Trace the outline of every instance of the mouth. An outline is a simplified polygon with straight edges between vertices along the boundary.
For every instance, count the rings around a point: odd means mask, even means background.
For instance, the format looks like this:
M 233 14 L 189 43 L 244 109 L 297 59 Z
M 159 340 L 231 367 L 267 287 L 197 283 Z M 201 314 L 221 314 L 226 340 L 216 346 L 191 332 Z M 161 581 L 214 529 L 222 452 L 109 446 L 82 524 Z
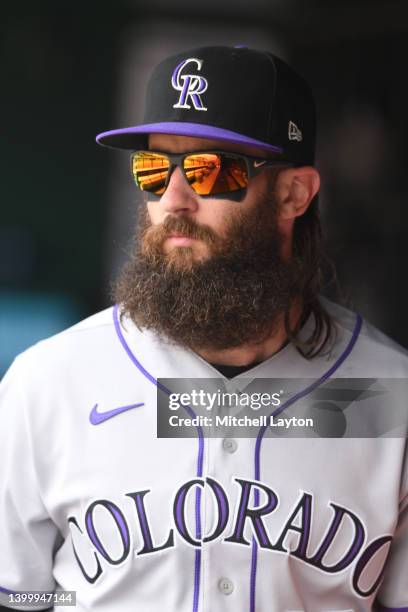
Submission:
M 176 246 L 190 246 L 193 242 L 195 239 L 191 237 L 182 234 L 172 233 L 166 239 L 166 241 L 168 241 L 172 244 Z

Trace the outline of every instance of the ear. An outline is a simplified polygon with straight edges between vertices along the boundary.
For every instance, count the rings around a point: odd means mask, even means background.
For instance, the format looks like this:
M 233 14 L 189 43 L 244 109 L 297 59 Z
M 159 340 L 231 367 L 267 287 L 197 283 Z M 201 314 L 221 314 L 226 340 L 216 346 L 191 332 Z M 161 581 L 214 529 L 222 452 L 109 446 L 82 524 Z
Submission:
M 275 193 L 278 205 L 278 217 L 280 221 L 293 219 L 304 214 L 314 197 L 318 193 L 320 186 L 320 176 L 317 170 L 311 166 L 305 166 L 298 168 L 290 168 L 282 170 L 277 177 L 275 185 Z

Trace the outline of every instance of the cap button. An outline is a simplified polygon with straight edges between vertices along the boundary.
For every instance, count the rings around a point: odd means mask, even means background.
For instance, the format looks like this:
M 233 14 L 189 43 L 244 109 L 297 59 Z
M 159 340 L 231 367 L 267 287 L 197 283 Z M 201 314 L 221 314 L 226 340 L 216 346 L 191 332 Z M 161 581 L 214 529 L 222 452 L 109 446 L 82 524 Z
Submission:
M 242 48 L 243 49 L 248 49 L 248 46 L 246 45 L 241 44 L 238 44 L 234 45 L 234 48 L 238 49 Z

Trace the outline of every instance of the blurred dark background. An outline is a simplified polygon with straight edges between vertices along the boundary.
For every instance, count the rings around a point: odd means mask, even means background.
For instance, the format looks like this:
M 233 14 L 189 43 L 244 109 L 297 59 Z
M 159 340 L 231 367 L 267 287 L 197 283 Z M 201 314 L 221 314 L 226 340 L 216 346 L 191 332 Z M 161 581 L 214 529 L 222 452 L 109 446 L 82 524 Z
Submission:
M 109 287 L 125 257 L 139 200 L 128 172 L 128 155 L 96 146 L 95 134 L 141 121 L 144 84 L 153 65 L 168 54 L 202 44 L 242 44 L 274 51 L 304 75 L 314 89 L 319 116 L 318 165 L 323 177 L 321 204 L 332 256 L 337 266 L 340 284 L 352 307 L 403 345 L 408 345 L 406 269 L 406 235 L 408 224 L 406 169 L 407 165 L 408 37 L 408 7 L 406 1 L 346 0 L 248 0 L 192 2 L 185 0 L 165 0 L 100 2 L 6 3 L 2 6 L 0 28 L 1 104 L 0 340 L 0 376 L 16 354 L 40 338 L 53 333 L 110 304 Z

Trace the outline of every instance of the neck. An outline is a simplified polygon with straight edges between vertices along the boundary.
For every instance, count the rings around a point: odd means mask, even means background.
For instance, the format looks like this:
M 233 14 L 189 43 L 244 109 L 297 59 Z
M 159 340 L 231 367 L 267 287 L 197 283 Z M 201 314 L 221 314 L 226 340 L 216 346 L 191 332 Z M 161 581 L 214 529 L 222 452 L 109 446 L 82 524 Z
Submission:
M 216 349 L 195 347 L 194 351 L 208 362 L 222 365 L 239 366 L 243 366 L 248 365 L 254 362 L 262 362 L 280 350 L 287 343 L 287 336 L 284 321 L 284 316 L 282 315 L 279 320 L 277 326 L 271 336 L 259 343 L 252 343 L 229 349 Z M 295 300 L 290 310 L 289 317 L 290 328 L 294 329 L 302 315 L 302 305 L 300 300 Z

